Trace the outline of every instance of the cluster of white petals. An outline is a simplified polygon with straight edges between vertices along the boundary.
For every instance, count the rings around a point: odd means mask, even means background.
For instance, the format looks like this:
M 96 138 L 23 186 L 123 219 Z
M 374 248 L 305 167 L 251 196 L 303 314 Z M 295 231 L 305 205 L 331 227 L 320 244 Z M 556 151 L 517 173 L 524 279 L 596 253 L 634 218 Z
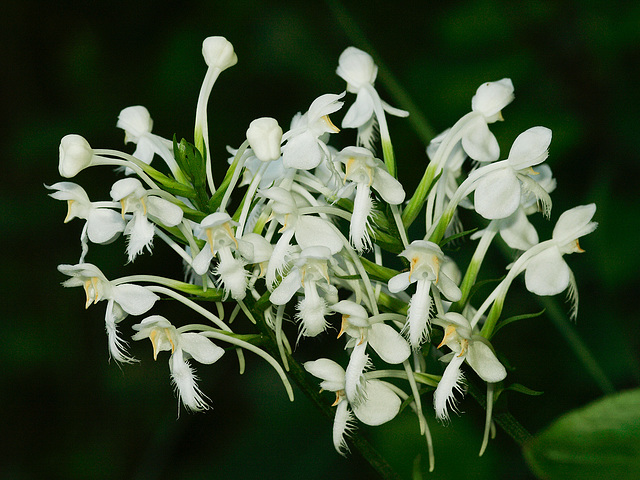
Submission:
M 82 286 L 86 293 L 85 307 L 106 300 L 105 324 L 110 357 L 119 362 L 132 362 L 121 325 L 129 315 L 142 316 L 167 298 L 190 310 L 181 327 L 162 315 L 152 314 L 132 326 L 131 340 L 150 339 L 154 358 L 168 350 L 170 374 L 180 404 L 192 412 L 208 409 L 210 400 L 198 385 L 192 361 L 211 366 L 224 354 L 223 342 L 236 351 L 241 371 L 245 368 L 243 350 L 254 352 L 273 367 L 293 400 L 293 391 L 285 373 L 297 355 L 288 338 L 294 334 L 299 350 L 314 336 L 317 354 L 335 334 L 344 347 L 343 365 L 323 354 L 304 363 L 304 369 L 319 380 L 321 389 L 336 393 L 332 445 L 343 455 L 358 422 L 374 427 L 395 419 L 403 405 L 415 414 L 433 461 L 432 441 L 427 420 L 429 415 L 446 424 L 470 382 L 486 383 L 488 403 L 485 438 L 491 424 L 492 392 L 507 380 L 507 371 L 490 341 L 500 326 L 502 309 L 514 279 L 523 273 L 525 288 L 536 295 L 555 295 L 568 290 L 575 316 L 578 298 L 575 277 L 563 256 L 583 251 L 577 240 L 595 230 L 595 204 L 576 207 L 560 215 L 550 240 L 540 241 L 535 223 L 550 217 L 555 180 L 546 163 L 553 134 L 547 127 L 533 126 L 516 137 L 505 160 L 490 127 L 514 99 L 514 86 L 509 78 L 483 83 L 471 98 L 471 110 L 427 146 L 427 164 L 419 184 L 412 193 L 400 181 L 386 115 L 406 117 L 408 113 L 384 102 L 375 86 L 378 68 L 371 54 L 350 46 L 339 57 L 336 73 L 346 82 L 346 92 L 321 94 L 288 124 L 265 116 L 251 121 L 242 138 L 229 141 L 229 171 L 220 173 L 209 147 L 207 103 L 217 77 L 238 62 L 233 45 L 223 37 L 208 37 L 201 47 L 207 70 L 197 100 L 193 143 L 152 134 L 153 120 L 145 106 L 129 106 L 120 111 L 117 123 L 133 153 L 94 148 L 80 135 L 65 135 L 60 144 L 58 171 L 64 179 L 79 176 L 87 168 L 111 166 L 120 178 L 112 183 L 108 200 L 92 201 L 81 185 L 63 180 L 48 187 L 51 197 L 68 203 L 66 221 L 84 219 L 79 264 L 59 266 L 66 287 Z M 87 262 L 90 243 L 122 245 L 128 269 L 137 257 L 154 252 L 154 241 L 164 243 L 158 270 L 185 269 L 180 279 L 140 273 L 109 281 L 97 266 Z M 499 235 L 517 254 L 494 290 L 473 288 L 484 279 L 481 267 L 494 238 Z M 341 132 L 330 117 L 339 118 L 335 123 L 358 132 Z M 330 144 L 340 132 L 340 149 Z M 475 244 L 472 255 L 461 252 Z M 431 416 L 423 410 L 433 403 Z M 167 252 L 176 257 L 165 263 Z

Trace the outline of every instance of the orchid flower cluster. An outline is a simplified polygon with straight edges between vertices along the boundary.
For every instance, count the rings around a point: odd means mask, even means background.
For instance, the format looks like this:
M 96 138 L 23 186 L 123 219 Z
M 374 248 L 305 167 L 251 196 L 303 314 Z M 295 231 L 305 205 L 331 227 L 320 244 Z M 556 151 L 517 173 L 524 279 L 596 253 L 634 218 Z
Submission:
M 556 182 L 545 162 L 552 137 L 550 129 L 537 125 L 519 134 L 505 157 L 490 127 L 515 97 L 510 78 L 482 84 L 471 99 L 471 111 L 427 145 L 424 175 L 414 193 L 407 192 L 399 180 L 386 116 L 406 117 L 408 113 L 383 102 L 375 86 L 377 67 L 369 54 L 350 46 L 339 57 L 337 73 L 346 83 L 346 92 L 321 94 L 284 129 L 274 118 L 258 118 L 249 124 L 244 141 L 230 151 L 229 167 L 224 175 L 214 169 L 208 134 L 207 103 L 217 76 L 238 61 L 232 45 L 222 37 L 208 37 L 203 44 L 203 56 L 208 67 L 197 103 L 193 144 L 152 134 L 152 117 L 142 105 L 122 109 L 116 124 L 135 147 L 133 153 L 93 148 L 81 135 L 66 135 L 60 143 L 59 173 L 68 180 L 90 167 L 115 166 L 118 178 L 111 187 L 109 200 L 93 201 L 81 186 L 66 180 L 49 186 L 51 197 L 69 204 L 65 223 L 77 218 L 85 222 L 80 237 L 81 253 L 77 265 L 59 265 L 66 287 L 84 287 L 87 307 L 106 300 L 105 323 L 110 357 L 118 363 L 132 363 L 124 321 L 133 316 L 131 341 L 150 339 L 154 359 L 168 351 L 170 376 L 181 404 L 192 412 L 210 408 L 208 394 L 199 389 L 194 363 L 212 364 L 233 349 L 243 369 L 246 350 L 259 355 L 275 369 L 292 400 L 293 394 L 287 375 L 294 358 L 289 324 L 297 323 L 296 348 L 303 348 L 306 337 L 337 336 L 346 348 L 346 363 L 323 357 L 303 364 L 308 376 L 318 379 L 322 390 L 335 393 L 333 443 L 338 453 L 348 452 L 347 439 L 358 422 L 375 427 L 391 420 L 407 407 L 415 414 L 433 466 L 433 453 L 427 418 L 434 417 L 445 424 L 457 409 L 470 379 L 487 385 L 487 413 L 484 450 L 490 429 L 494 392 L 502 386 L 508 371 L 490 341 L 501 324 L 502 309 L 514 279 L 524 273 L 524 286 L 535 295 L 554 295 L 567 291 L 573 316 L 577 315 L 578 297 L 575 278 L 563 256 L 582 251 L 577 239 L 596 229 L 594 204 L 574 207 L 559 216 L 550 239 L 541 241 L 529 218 L 539 213 L 549 219 Z M 152 252 L 154 241 L 166 242 L 186 272 L 181 280 L 139 273 L 110 280 L 88 260 L 90 247 L 119 241 L 122 236 L 130 269 L 138 256 Z M 486 254 L 497 235 L 515 252 L 515 260 L 485 300 L 471 299 Z M 180 301 L 188 311 L 178 320 L 150 313 L 164 298 Z M 476 248 L 465 268 L 446 248 L 450 241 Z M 338 150 L 330 145 L 332 137 L 355 128 L 354 144 Z M 461 218 L 476 219 L 478 227 L 464 226 Z M 244 323 L 230 323 L 240 315 L 249 320 Z M 339 129 L 335 118 L 345 111 Z

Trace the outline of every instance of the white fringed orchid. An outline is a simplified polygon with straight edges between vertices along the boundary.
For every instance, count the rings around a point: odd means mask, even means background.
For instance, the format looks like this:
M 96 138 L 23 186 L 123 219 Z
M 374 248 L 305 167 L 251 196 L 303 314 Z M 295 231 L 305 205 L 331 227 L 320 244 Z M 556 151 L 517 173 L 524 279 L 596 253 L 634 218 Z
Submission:
M 330 308 L 334 311 L 342 314 L 342 327 L 338 337 L 345 333 L 350 337 L 346 345 L 347 348 L 353 348 L 357 345 L 364 344 L 369 344 L 382 360 L 390 364 L 399 364 L 405 361 L 411 354 L 411 350 L 405 339 L 394 329 L 381 321 L 372 321 L 364 307 L 350 300 L 342 300 Z
M 219 262 L 214 271 L 219 277 L 226 295 L 230 293 L 235 300 L 241 300 L 246 296 L 247 280 L 247 272 L 244 268 L 245 263 L 241 260 L 234 257 L 232 250 L 238 249 L 238 243 L 233 232 L 232 227 L 235 223 L 227 213 L 221 212 L 216 212 L 204 218 L 199 226 L 202 232 L 202 236 L 207 239 L 207 244 L 194 259 L 192 265 L 195 272 L 200 275 L 206 274 L 215 255 L 218 255 Z
M 126 226 L 124 232 L 128 238 L 127 253 L 130 261 L 134 261 L 137 255 L 141 253 L 145 247 L 150 251 L 155 231 L 154 223 L 148 218 L 150 217 L 168 227 L 176 226 L 182 221 L 183 215 L 182 209 L 168 200 L 147 191 L 142 185 L 140 181 L 134 178 L 126 178 L 113 183 L 110 194 L 113 200 L 121 202 L 122 210 L 122 218 L 129 212 L 133 214 Z
M 285 133 L 282 138 L 286 143 L 282 146 L 283 160 L 284 167 L 308 170 L 315 168 L 326 158 L 330 156 L 327 146 L 320 137 L 327 133 L 336 133 L 340 130 L 331 122 L 329 115 L 339 110 L 343 104 L 340 100 L 344 95 L 344 91 L 342 94 L 325 94 L 314 100 L 305 114 L 295 119 L 293 128 Z
M 469 157 L 480 162 L 489 162 L 497 160 L 500 154 L 499 146 L 495 137 L 488 128 L 488 124 L 503 120 L 501 112 L 514 98 L 514 88 L 510 79 L 505 78 L 498 81 L 485 83 L 479 87 L 472 99 L 472 110 L 475 114 L 471 120 L 471 124 L 466 128 L 462 138 L 462 146 Z
M 445 261 L 445 257 L 439 246 L 432 242 L 420 240 L 415 240 L 400 254 L 410 262 L 410 271 L 401 273 L 391 278 L 388 284 L 389 289 L 393 294 L 407 289 L 411 283 L 416 283 L 416 292 L 411 298 L 409 305 L 409 312 L 404 330 L 413 348 L 417 348 L 429 338 L 429 319 L 431 304 L 431 286 L 435 286 L 449 301 L 458 301 L 461 297 L 461 291 L 451 278 L 441 268 Z
M 372 149 L 375 138 L 376 120 L 378 116 L 385 112 L 398 117 L 405 117 L 410 114 L 406 111 L 395 108 L 382 101 L 374 87 L 378 69 L 370 55 L 356 47 L 349 47 L 342 52 L 339 58 L 339 63 L 336 73 L 347 82 L 347 91 L 357 95 L 356 100 L 346 113 L 342 123 L 342 128 L 358 128 L 358 144 Z
M 62 274 L 72 277 L 62 283 L 63 287 L 73 287 L 82 286 L 86 294 L 85 308 L 106 299 L 107 305 L 105 316 L 105 326 L 107 334 L 110 355 L 115 361 L 127 363 L 135 360 L 126 353 L 126 342 L 119 337 L 117 324 L 129 315 L 142 315 L 152 308 L 159 297 L 143 286 L 125 283 L 120 284 L 108 280 L 97 266 L 85 263 L 74 265 L 59 265 L 58 269 Z
M 505 218 L 514 213 L 520 205 L 523 191 L 532 193 L 542 204 L 543 211 L 547 217 L 551 207 L 551 201 L 547 192 L 536 181 L 529 177 L 528 173 L 534 173 L 531 167 L 539 164 L 546 160 L 552 136 L 551 130 L 545 127 L 538 126 L 529 129 L 519 135 L 513 143 L 507 160 L 490 165 L 476 171 L 476 175 L 480 177 L 475 186 L 475 192 L 474 203 L 476 211 L 486 219 L 496 219 Z
M 194 332 L 180 333 L 165 317 L 154 315 L 144 319 L 132 328 L 138 332 L 132 336 L 132 340 L 141 340 L 149 338 L 153 346 L 154 361 L 160 351 L 171 351 L 169 362 L 171 377 L 179 399 L 186 408 L 191 411 L 199 411 L 208 409 L 207 398 L 201 391 L 196 383 L 197 379 L 188 361 L 190 357 L 202 364 L 211 364 L 217 361 L 224 353 L 224 349 L 216 345 L 204 336 Z
M 368 149 L 361 147 L 346 147 L 338 154 L 337 159 L 344 164 L 345 168 L 344 182 L 349 182 L 356 191 L 349 235 L 352 245 L 360 253 L 371 248 L 372 244 L 369 229 L 369 224 L 373 206 L 370 190 L 372 188 L 381 196 L 384 201 L 392 205 L 401 204 L 405 198 L 405 193 L 401 183 L 389 174 L 384 162 L 374 157 Z
M 348 450 L 346 443 L 345 436 L 354 426 L 353 413 L 362 423 L 373 426 L 381 425 L 393 419 L 398 413 L 401 405 L 401 401 L 397 394 L 382 381 L 374 379 L 365 379 L 360 371 L 359 375 L 350 374 L 349 367 L 345 370 L 338 364 L 332 360 L 324 358 L 307 362 L 303 366 L 310 373 L 323 381 L 319 384 L 323 390 L 336 392 L 336 399 L 333 405 L 337 407 L 333 427 L 333 444 L 337 452 L 344 455 Z M 356 401 L 349 398 L 348 391 L 354 390 L 358 384 L 360 396 Z M 360 351 L 365 351 L 361 346 L 356 348 Z
M 86 254 L 88 250 L 88 241 L 97 244 L 108 244 L 115 240 L 124 230 L 125 222 L 119 213 L 111 209 L 108 202 L 91 202 L 85 190 L 80 186 L 71 182 L 59 182 L 51 186 L 46 186 L 51 190 L 57 190 L 49 195 L 53 198 L 59 200 L 68 201 L 68 211 L 63 223 L 69 222 L 74 218 L 80 218 L 86 220 L 81 235 L 82 254 L 79 263 L 83 263 Z
M 489 383 L 495 383 L 503 380 L 506 376 L 506 370 L 497 358 L 489 342 L 483 337 L 474 333 L 468 320 L 463 315 L 451 312 L 434 318 L 432 322 L 444 328 L 444 337 L 438 348 L 445 345 L 451 349 L 453 353 L 440 359 L 449 362 L 434 393 L 434 406 L 436 415 L 438 419 L 445 422 L 449 420 L 449 410 L 456 411 L 456 402 L 455 393 L 464 393 L 462 384 L 464 377 L 461 371 L 461 365 L 465 360 L 481 379 Z
M 292 268 L 270 295 L 270 302 L 275 305 L 285 305 L 290 301 L 299 289 L 303 288 L 304 296 L 297 304 L 298 313 L 296 317 L 300 322 L 300 335 L 311 337 L 316 336 L 324 331 L 327 326 L 325 317 L 329 312 L 326 300 L 318 293 L 318 288 L 322 289 L 325 296 L 331 298 L 330 303 L 337 301 L 337 289 L 330 282 L 328 264 L 333 261 L 331 251 L 325 246 L 313 246 L 306 248 L 294 256 Z
M 327 247 L 332 255 L 338 253 L 343 247 L 343 241 L 334 228 L 327 220 L 316 216 L 299 214 L 297 200 L 302 198 L 296 197 L 289 191 L 279 187 L 273 187 L 259 192 L 263 197 L 269 199 L 273 218 L 283 226 L 280 230 L 282 234 L 275 245 L 268 266 L 266 276 L 267 286 L 272 287 L 276 280 L 277 275 L 281 274 L 286 265 L 287 256 L 291 249 L 291 241 L 294 237 L 301 249 L 316 246 Z
M 529 291 L 538 295 L 555 295 L 562 292 L 572 285 L 571 295 L 574 299 L 574 312 L 577 308 L 577 292 L 572 271 L 562 257 L 567 254 L 584 252 L 579 243 L 579 238 L 592 232 L 597 228 L 597 223 L 592 221 L 596 208 L 595 204 L 575 207 L 563 213 L 559 218 L 554 228 L 551 241 L 545 242 L 546 248 L 532 257 L 527 263 L 525 269 L 525 285 Z

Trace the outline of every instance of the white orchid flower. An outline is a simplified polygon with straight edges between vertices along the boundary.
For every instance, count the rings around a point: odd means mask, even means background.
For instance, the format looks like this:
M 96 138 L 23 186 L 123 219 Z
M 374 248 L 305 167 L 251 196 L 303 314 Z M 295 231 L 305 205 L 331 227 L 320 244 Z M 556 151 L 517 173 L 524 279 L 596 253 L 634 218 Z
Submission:
M 454 302 L 460 299 L 462 294 L 455 282 L 441 268 L 445 261 L 445 257 L 439 246 L 431 241 L 415 240 L 400 255 L 410 261 L 410 271 L 401 273 L 391 278 L 388 283 L 388 288 L 393 294 L 407 289 L 411 283 L 416 283 L 416 292 L 411 298 L 409 305 L 409 314 L 403 331 L 407 336 L 413 348 L 417 348 L 429 338 L 429 317 L 431 305 L 431 296 L 430 291 L 432 284 L 449 300 Z
M 343 242 L 333 226 L 326 220 L 320 217 L 309 215 L 299 214 L 296 198 L 291 192 L 280 187 L 272 187 L 260 192 L 261 196 L 270 200 L 270 205 L 274 219 L 283 226 L 280 230 L 282 234 L 275 245 L 268 266 L 266 276 L 267 285 L 271 288 L 276 280 L 276 275 L 281 274 L 286 265 L 286 257 L 291 249 L 291 241 L 294 237 L 301 249 L 317 246 L 327 247 L 332 255 L 338 253 L 343 247 Z
M 369 229 L 369 224 L 373 206 L 370 190 L 372 188 L 381 196 L 384 201 L 392 205 L 401 204 L 405 198 L 405 193 L 401 183 L 390 174 L 382 161 L 374 157 L 368 149 L 361 147 L 346 147 L 338 154 L 337 159 L 345 165 L 345 173 L 344 182 L 350 182 L 355 187 L 356 191 L 350 229 L 350 240 L 355 249 L 360 253 L 371 248 L 372 244 Z
M 514 100 L 514 88 L 510 79 L 505 78 L 498 81 L 485 83 L 479 87 L 472 99 L 472 111 L 478 114 L 473 120 L 473 124 L 468 128 L 462 138 L 462 146 L 469 157 L 480 162 L 489 162 L 497 160 L 500 154 L 499 146 L 495 137 L 488 128 L 488 124 L 503 119 L 501 113 L 502 109 Z
M 126 213 L 132 212 L 132 217 L 127 223 L 124 232 L 128 238 L 127 253 L 130 261 L 134 261 L 136 257 L 146 248 L 150 251 L 155 231 L 154 223 L 148 219 L 149 215 L 167 227 L 177 226 L 183 219 L 183 210 L 178 206 L 163 198 L 148 192 L 142 185 L 140 181 L 134 178 L 126 178 L 113 183 L 110 194 L 113 200 L 121 202 L 123 219 Z
M 461 365 L 465 360 L 480 378 L 489 383 L 495 383 L 503 380 L 506 376 L 506 369 L 497 358 L 489 342 L 483 337 L 474 333 L 468 320 L 463 315 L 451 312 L 434 318 L 433 322 L 444 328 L 444 337 L 438 348 L 446 344 L 454 353 L 445 357 L 449 362 L 434 393 L 434 406 L 437 418 L 446 423 L 449 419 L 449 409 L 456 411 L 456 403 L 455 392 L 462 394 L 464 390 L 462 384 L 464 377 L 461 371 Z
M 548 216 L 551 202 L 547 192 L 526 174 L 532 172 L 531 167 L 539 164 L 546 160 L 552 136 L 551 130 L 545 127 L 540 126 L 529 129 L 519 135 L 514 142 L 511 149 L 507 160 L 483 167 L 474 173 L 479 177 L 475 185 L 475 193 L 474 202 L 476 211 L 486 219 L 496 219 L 505 218 L 514 213 L 520 205 L 523 191 L 531 191 L 542 204 L 544 213 Z
M 73 287 L 82 286 L 86 294 L 85 308 L 106 299 L 107 305 L 105 316 L 105 326 L 108 338 L 110 356 L 118 362 L 128 363 L 135 360 L 126 353 L 126 342 L 119 337 L 117 324 L 129 315 L 142 315 L 152 308 L 159 297 L 145 287 L 137 285 L 124 283 L 120 284 L 107 280 L 103 273 L 94 265 L 86 263 L 82 263 L 75 265 L 59 265 L 58 270 L 62 273 L 71 277 L 61 284 L 65 287 Z
M 152 133 L 153 121 L 147 109 L 143 106 L 138 105 L 124 108 L 119 114 L 116 126 L 124 130 L 125 134 L 125 143 L 134 143 L 136 146 L 133 156 L 147 164 L 151 163 L 154 155 L 160 156 L 165 162 L 174 176 L 179 179 L 185 179 L 177 164 L 173 155 L 173 143 L 170 141 Z M 130 175 L 134 171 L 127 167 L 126 173 Z
M 390 364 L 399 364 L 405 361 L 411 354 L 411 350 L 406 340 L 392 327 L 380 321 L 376 322 L 372 321 L 365 308 L 361 305 L 349 300 L 343 300 L 331 306 L 331 310 L 342 314 L 342 325 L 338 337 L 345 333 L 350 337 L 346 347 L 351 348 L 361 344 L 369 344 L 382 360 Z
M 108 244 L 115 240 L 125 228 L 125 222 L 119 213 L 103 204 L 107 202 L 91 202 L 85 190 L 80 186 L 71 182 L 59 182 L 46 188 L 57 191 L 48 195 L 55 199 L 68 202 L 68 211 L 63 223 L 68 222 L 75 218 L 80 218 L 86 220 L 81 235 L 82 254 L 79 263 L 83 263 L 86 254 L 88 250 L 88 241 L 97 244 Z
M 376 123 L 377 115 L 383 112 L 400 117 L 405 117 L 410 114 L 406 111 L 395 108 L 382 101 L 373 86 L 376 79 L 378 68 L 369 54 L 355 47 L 349 47 L 342 52 L 339 58 L 339 63 L 336 73 L 347 82 L 347 91 L 357 95 L 356 100 L 346 113 L 342 123 L 342 128 L 358 128 L 358 144 L 371 149 L 375 139 Z
M 573 208 L 563 213 L 559 218 L 554 228 L 551 241 L 545 242 L 547 247 L 528 261 L 525 268 L 525 286 L 531 292 L 538 295 L 555 295 L 562 292 L 571 286 L 574 299 L 574 311 L 577 307 L 577 292 L 573 275 L 562 255 L 585 252 L 579 245 L 579 238 L 592 232 L 597 228 L 597 223 L 592 221 L 596 208 L 595 204 L 590 204 Z
M 313 337 L 323 332 L 327 326 L 325 317 L 329 312 L 326 300 L 318 293 L 318 288 L 323 289 L 325 296 L 337 299 L 337 289 L 330 282 L 328 265 L 333 259 L 329 248 L 322 246 L 312 246 L 304 249 L 294 257 L 292 267 L 277 287 L 273 291 L 270 296 L 271 303 L 275 305 L 285 305 L 291 300 L 298 290 L 302 288 L 305 296 L 298 302 L 296 318 L 300 321 L 300 335 L 304 336 Z
M 132 336 L 132 340 L 141 340 L 149 338 L 153 346 L 154 361 L 160 351 L 171 351 L 169 362 L 171 377 L 179 399 L 186 408 L 191 411 L 201 411 L 209 408 L 205 396 L 201 391 L 196 383 L 197 379 L 188 361 L 189 357 L 203 364 L 211 364 L 217 361 L 224 353 L 224 349 L 214 344 L 206 337 L 194 332 L 180 333 L 165 317 L 154 315 L 144 319 L 141 323 L 134 325 L 133 329 L 139 332 Z
M 204 218 L 199 226 L 202 232 L 202 236 L 207 239 L 207 244 L 193 260 L 192 267 L 197 274 L 204 275 L 209 269 L 212 260 L 217 254 L 219 261 L 214 271 L 218 276 L 226 294 L 230 294 L 236 300 L 241 300 L 246 296 L 247 280 L 247 272 L 244 267 L 245 262 L 235 257 L 232 250 L 238 249 L 238 242 L 232 229 L 235 223 L 226 212 L 216 212 Z
M 373 426 L 381 425 L 391 420 L 398 414 L 401 404 L 401 400 L 398 396 L 385 382 L 374 379 L 364 379 L 361 371 L 352 372 L 349 366 L 346 371 L 338 364 L 332 360 L 324 358 L 307 362 L 303 366 L 309 373 L 322 380 L 320 385 L 322 389 L 336 393 L 336 399 L 333 405 L 337 407 L 333 426 L 333 444 L 337 452 L 344 455 L 348 450 L 346 443 L 345 436 L 354 426 L 353 413 L 362 423 Z M 349 398 L 347 391 L 353 390 L 355 385 L 359 386 L 359 398 L 355 400 Z M 361 346 L 357 348 L 359 352 L 364 350 Z
M 315 168 L 326 158 L 330 155 L 326 145 L 320 138 L 327 133 L 336 133 L 340 130 L 331 122 L 329 115 L 336 112 L 342 107 L 343 103 L 339 101 L 346 94 L 325 94 L 314 100 L 305 114 L 295 120 L 295 126 L 281 137 L 287 142 L 282 146 L 283 160 L 284 167 L 308 170 Z

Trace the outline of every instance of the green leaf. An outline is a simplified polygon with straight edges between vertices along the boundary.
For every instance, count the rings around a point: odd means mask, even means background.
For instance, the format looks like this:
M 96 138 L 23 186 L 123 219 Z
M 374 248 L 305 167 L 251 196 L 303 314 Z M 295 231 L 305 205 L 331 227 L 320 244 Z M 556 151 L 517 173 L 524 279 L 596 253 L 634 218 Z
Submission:
M 498 323 L 492 333 L 491 337 L 493 337 L 499 329 L 511 323 L 521 320 L 539 317 L 545 312 L 545 308 L 539 312 L 530 314 L 523 314 L 515 316 L 510 317 Z
M 607 396 L 563 416 L 525 445 L 523 453 L 532 471 L 540 478 L 569 480 L 598 479 L 637 480 L 640 476 L 640 389 Z
M 468 230 L 457 233 L 443 239 L 440 243 L 440 247 L 442 247 L 446 244 L 453 241 L 468 235 L 472 234 L 478 230 L 478 228 L 474 228 L 469 230 Z
M 196 193 L 195 200 L 200 208 L 204 208 L 207 204 L 209 200 L 206 190 L 206 163 L 204 158 L 200 151 L 192 144 L 188 142 L 183 138 L 178 145 L 175 135 L 174 134 L 173 143 L 174 156 L 180 169 L 193 186 Z

